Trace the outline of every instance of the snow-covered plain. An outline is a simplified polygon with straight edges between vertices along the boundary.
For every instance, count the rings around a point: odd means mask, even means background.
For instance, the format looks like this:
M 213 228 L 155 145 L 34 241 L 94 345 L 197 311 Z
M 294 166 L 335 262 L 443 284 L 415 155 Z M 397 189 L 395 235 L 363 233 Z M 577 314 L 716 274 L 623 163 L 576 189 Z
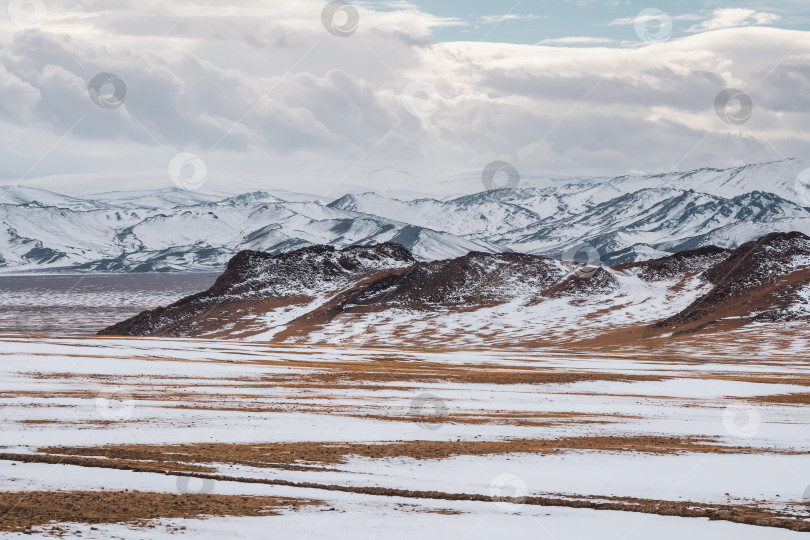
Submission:
M 790 330 L 794 350 L 746 353 L 744 348 L 708 343 L 702 350 L 683 342 L 668 348 L 590 351 L 504 350 L 409 351 L 367 348 L 286 346 L 231 341 L 0 336 L 0 409 L 2 413 L 1 453 L 37 455 L 46 446 L 82 447 L 121 444 L 156 446 L 180 443 L 224 443 L 236 446 L 293 442 L 327 444 L 437 441 L 454 444 L 454 454 L 427 459 L 416 456 L 366 457 L 350 454 L 337 463 L 309 462 L 293 468 L 223 462 L 212 464 L 223 478 L 213 483 L 213 493 L 307 498 L 323 501 L 321 505 L 264 517 L 213 516 L 203 519 L 159 519 L 153 529 L 131 524 L 69 524 L 66 535 L 87 538 L 160 538 L 182 534 L 196 538 L 332 537 L 337 538 L 491 537 L 506 534 L 547 538 L 720 538 L 783 539 L 808 536 L 782 529 L 703 519 L 501 501 L 497 496 L 505 478 L 518 496 L 578 499 L 613 497 L 728 505 L 759 505 L 810 520 L 806 502 L 810 477 L 810 408 L 778 397 L 807 394 L 810 383 L 808 357 L 798 344 L 809 337 L 798 328 Z M 0 458 L 0 491 L 59 490 L 130 490 L 177 493 L 179 477 L 169 474 Z M 635 438 L 648 435 L 678 442 L 701 436 L 730 452 L 656 451 L 597 447 L 564 449 L 550 453 L 468 452 L 473 445 L 488 441 Z M 490 496 L 490 502 L 352 492 L 365 487 Z M 506 375 L 516 372 L 550 376 L 549 381 L 457 380 L 457 372 Z M 272 484 L 276 481 L 309 482 L 309 487 Z M 239 479 L 256 479 L 272 483 L 248 483 Z M 423 370 L 432 376 L 405 376 Z M 47 538 L 50 525 L 36 532 Z M 316 486 L 340 486 L 338 492 Z M 555 376 L 574 378 L 555 383 Z

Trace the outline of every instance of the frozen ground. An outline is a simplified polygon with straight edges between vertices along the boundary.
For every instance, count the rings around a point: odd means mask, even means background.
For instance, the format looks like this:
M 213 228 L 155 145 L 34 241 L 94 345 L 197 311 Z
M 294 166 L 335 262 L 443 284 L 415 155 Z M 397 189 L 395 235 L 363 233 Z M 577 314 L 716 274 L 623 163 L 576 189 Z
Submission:
M 631 351 L 563 352 L 531 350 L 473 351 L 403 351 L 365 348 L 269 346 L 265 344 L 198 340 L 22 337 L 10 334 L 0 337 L 0 405 L 3 437 L 0 446 L 0 490 L 23 497 L 34 491 L 124 491 L 278 496 L 322 501 L 316 505 L 272 516 L 209 516 L 202 519 L 162 518 L 148 523 L 37 525 L 34 532 L 89 538 L 158 538 L 181 535 L 197 538 L 292 536 L 342 538 L 488 538 L 509 533 L 544 538 L 687 538 L 784 539 L 809 535 L 775 526 L 759 526 L 737 519 L 690 517 L 660 509 L 670 503 L 697 508 L 759 509 L 790 521 L 795 529 L 810 523 L 807 501 L 810 496 L 810 364 L 794 334 L 790 351 L 726 348 L 708 342 L 704 352 L 684 344 Z M 601 510 L 572 505 L 597 501 L 614 504 Z M 216 453 L 211 443 L 221 443 L 227 451 Z
M 160 520 L 157 526 L 149 528 L 116 524 L 94 526 L 77 524 L 67 527 L 67 536 L 95 539 L 121 538 L 150 540 L 177 537 L 181 534 L 191 538 L 286 538 L 395 539 L 399 540 L 452 538 L 479 539 L 527 537 L 547 540 L 600 538 L 606 540 L 682 540 L 686 538 L 701 538 L 747 540 L 788 540 L 807 537 L 807 534 L 772 528 L 754 527 L 725 522 L 608 511 L 579 510 L 562 508 L 521 508 L 519 512 L 508 512 L 486 503 L 427 504 L 406 499 L 385 501 L 358 498 L 353 500 L 329 501 L 330 509 L 311 510 L 270 517 L 213 517 L 202 520 Z M 2 538 L 53 538 L 53 533 L 47 530 L 39 534 L 9 533 Z
M 170 304 L 186 296 L 209 288 L 220 274 L 214 273 L 194 273 L 91 274 L 49 274 L 16 276 L 0 274 L 0 332 L 42 333 L 48 332 L 92 334 L 109 325 L 137 314 L 144 310 Z

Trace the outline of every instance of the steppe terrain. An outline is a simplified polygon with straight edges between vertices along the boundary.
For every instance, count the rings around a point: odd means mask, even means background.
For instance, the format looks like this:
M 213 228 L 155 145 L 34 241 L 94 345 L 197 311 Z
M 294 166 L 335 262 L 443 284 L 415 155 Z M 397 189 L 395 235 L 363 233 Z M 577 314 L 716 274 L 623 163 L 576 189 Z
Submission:
M 8 334 L 0 338 L 0 400 L 4 436 L 0 448 L 1 537 L 161 538 L 181 534 L 197 538 L 250 538 L 322 536 L 354 538 L 483 538 L 506 534 L 529 534 L 541 538 L 682 538 L 787 539 L 810 531 L 810 408 L 810 374 L 805 347 L 810 334 L 803 323 L 751 325 L 713 337 L 652 338 L 635 345 L 594 348 L 400 349 L 356 345 L 291 345 L 191 339 L 84 337 Z

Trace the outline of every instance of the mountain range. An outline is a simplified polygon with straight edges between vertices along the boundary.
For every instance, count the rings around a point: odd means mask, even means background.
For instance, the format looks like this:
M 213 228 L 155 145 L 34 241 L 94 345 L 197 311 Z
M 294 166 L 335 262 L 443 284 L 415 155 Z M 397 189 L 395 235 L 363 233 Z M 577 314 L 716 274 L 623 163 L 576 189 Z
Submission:
M 308 246 L 331 245 L 338 248 L 391 242 L 403 245 L 417 261 L 430 261 L 457 258 L 473 251 L 484 253 L 522 253 L 587 262 L 592 265 L 613 265 L 653 259 L 710 245 L 731 249 L 771 232 L 810 231 L 810 188 L 799 180 L 810 167 L 810 158 L 744 166 L 732 169 L 702 169 L 688 172 L 611 178 L 528 179 L 516 188 L 473 192 L 445 198 L 398 198 L 386 193 L 352 192 L 333 199 L 313 195 L 268 191 L 258 191 L 230 196 L 177 189 L 119 191 L 77 196 L 21 185 L 0 187 L 0 271 L 10 272 L 49 270 L 136 272 L 222 269 L 237 252 L 249 250 L 280 254 Z
M 247 250 L 237 254 L 211 288 L 165 307 L 150 310 L 101 331 L 105 335 L 212 337 L 299 343 L 372 343 L 442 346 L 571 343 L 599 339 L 649 338 L 718 329 L 734 329 L 752 322 L 783 322 L 810 319 L 810 237 L 798 232 L 769 234 L 731 250 L 714 246 L 684 251 L 658 259 L 608 266 L 596 266 L 519 253 L 471 253 L 452 259 L 418 262 L 403 246 L 391 242 L 370 246 L 353 246 L 338 250 L 331 246 L 312 246 L 277 255 Z

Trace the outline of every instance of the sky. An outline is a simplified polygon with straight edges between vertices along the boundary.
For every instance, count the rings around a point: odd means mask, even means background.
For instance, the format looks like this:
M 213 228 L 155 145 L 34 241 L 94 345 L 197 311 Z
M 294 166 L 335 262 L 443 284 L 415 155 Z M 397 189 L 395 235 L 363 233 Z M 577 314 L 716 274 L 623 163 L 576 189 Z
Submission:
M 531 44 L 546 44 L 565 39 L 561 44 L 584 46 L 598 44 L 604 46 L 623 46 L 638 40 L 632 22 L 644 9 L 657 9 L 667 14 L 672 20 L 672 37 L 681 38 L 706 29 L 706 22 L 725 20 L 724 25 L 764 25 L 787 29 L 806 30 L 810 27 L 810 4 L 803 0 L 766 2 L 744 0 L 733 2 L 717 2 L 702 0 L 663 0 L 659 2 L 607 0 L 524 0 L 500 4 L 489 1 L 448 2 L 443 0 L 425 0 L 414 2 L 422 10 L 457 22 L 437 29 L 433 34 L 436 41 L 480 41 Z M 734 9 L 723 17 L 715 17 L 715 10 Z M 578 43 L 569 41 L 572 37 L 589 38 Z
M 494 167 L 523 177 L 612 176 L 734 166 L 808 156 L 810 103 L 810 8 L 807 1 L 737 2 L 665 0 L 658 3 L 612 0 L 486 2 L 437 0 L 337 3 L 317 0 L 257 1 L 11 0 L 0 14 L 0 183 L 80 193 L 172 187 L 194 190 L 286 190 L 337 196 L 353 188 L 438 194 L 449 185 L 464 192 L 482 191 L 482 175 Z

